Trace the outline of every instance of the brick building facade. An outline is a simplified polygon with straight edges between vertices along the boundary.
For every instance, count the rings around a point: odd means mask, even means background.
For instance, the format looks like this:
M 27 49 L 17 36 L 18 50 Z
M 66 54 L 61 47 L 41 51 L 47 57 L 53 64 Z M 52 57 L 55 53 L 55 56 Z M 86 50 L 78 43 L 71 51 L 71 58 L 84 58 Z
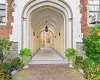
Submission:
M 0 38 L 9 38 L 10 34 L 12 34 L 12 30 L 13 26 L 10 24 L 13 22 L 13 18 L 12 13 L 14 10 L 12 6 L 13 0 L 7 0 L 7 5 L 8 3 L 7 8 L 7 21 L 6 25 L 0 25 Z M 81 13 L 80 14 L 82 15 L 81 20 L 81 32 L 82 32 L 84 36 L 89 33 L 90 29 L 88 26 L 88 25 L 87 21 L 88 23 L 87 18 L 87 10 L 88 0 L 80 0 L 80 5 L 81 3 L 82 7 L 80 11 Z
M 13 22 L 13 18 L 12 13 L 14 10 L 12 6 L 13 0 L 7 0 L 7 23 L 5 24 L 1 24 L 0 27 L 0 38 L 9 38 L 10 36 L 11 33 L 12 35 L 12 30 L 13 26 L 10 24 Z
M 88 6 L 89 0 L 74 0 L 72 4 L 72 1 L 70 0 L 4 0 L 6 1 L 7 5 L 7 20 L 6 24 L 1 25 L 1 22 L 0 25 L 0 38 L 8 38 L 12 41 L 17 43 L 15 44 L 18 44 L 18 51 L 19 51 L 23 48 L 29 48 L 33 49 L 34 52 L 40 48 L 40 34 L 45 28 L 46 21 L 48 21 L 48 25 L 46 26 L 50 26 L 49 29 L 53 34 L 52 40 L 53 48 L 54 48 L 60 52 L 64 52 L 65 49 L 71 47 L 76 48 L 77 43 L 82 43 L 82 38 L 87 35 L 90 31 L 90 27 L 88 20 L 89 17 L 88 12 Z M 12 4 L 14 4 L 17 6 L 13 8 Z M 32 36 L 34 32 L 36 36 Z M 38 43 L 37 49 L 36 47 L 37 43 Z M 58 35 L 59 33 L 60 35 L 60 36 Z M 38 37 L 38 38 L 36 37 L 37 35 Z M 82 35 L 83 32 L 83 37 Z M 80 5 L 80 9 L 79 7 Z M 37 15 L 38 13 L 38 17 Z M 62 44 L 62 48 L 61 46 Z

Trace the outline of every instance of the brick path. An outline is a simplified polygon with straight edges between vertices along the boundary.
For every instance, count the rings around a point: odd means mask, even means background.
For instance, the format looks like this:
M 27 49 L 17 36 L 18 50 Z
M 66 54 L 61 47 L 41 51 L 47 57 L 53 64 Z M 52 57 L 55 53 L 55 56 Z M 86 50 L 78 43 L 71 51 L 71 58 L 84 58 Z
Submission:
M 78 71 L 76 69 L 68 68 L 68 66 L 64 64 L 59 64 L 61 65 L 55 64 L 51 64 L 43 65 L 45 64 L 39 65 L 38 64 L 36 65 L 37 64 L 29 66 L 29 68 L 27 69 L 23 69 L 18 72 L 14 77 L 13 80 L 85 80 L 87 79 L 83 78 L 83 75 Z

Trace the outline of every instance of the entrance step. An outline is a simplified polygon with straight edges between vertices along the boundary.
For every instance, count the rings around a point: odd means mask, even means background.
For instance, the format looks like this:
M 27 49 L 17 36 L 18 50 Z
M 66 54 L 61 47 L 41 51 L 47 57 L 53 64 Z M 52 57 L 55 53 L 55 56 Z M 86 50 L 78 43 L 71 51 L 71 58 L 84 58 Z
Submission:
M 52 61 L 48 60 L 50 61 L 43 60 L 45 61 L 41 60 L 33 60 L 28 63 L 29 65 L 34 64 L 66 64 L 70 63 L 66 60 L 53 60 L 55 61 L 51 60 Z

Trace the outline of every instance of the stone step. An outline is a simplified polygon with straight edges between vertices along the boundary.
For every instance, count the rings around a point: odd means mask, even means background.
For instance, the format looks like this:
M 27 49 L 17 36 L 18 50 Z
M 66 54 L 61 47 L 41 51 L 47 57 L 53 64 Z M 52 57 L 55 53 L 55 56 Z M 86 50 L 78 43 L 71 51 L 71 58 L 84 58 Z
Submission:
M 56 60 L 52 61 L 54 60 L 50 61 L 51 60 L 48 61 L 44 60 L 46 61 L 41 60 L 43 61 L 39 60 L 33 60 L 28 63 L 29 65 L 36 64 L 66 64 L 70 63 L 66 60 Z

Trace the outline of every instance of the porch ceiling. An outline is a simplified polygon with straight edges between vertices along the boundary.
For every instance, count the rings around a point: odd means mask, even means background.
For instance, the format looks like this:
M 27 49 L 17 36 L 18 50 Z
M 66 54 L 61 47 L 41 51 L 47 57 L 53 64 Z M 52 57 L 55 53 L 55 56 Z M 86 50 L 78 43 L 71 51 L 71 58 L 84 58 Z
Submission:
M 31 25 L 35 30 L 39 30 L 40 32 L 40 30 L 45 28 L 46 24 L 46 20 L 47 21 L 47 25 L 49 29 L 51 29 L 55 31 L 60 29 L 60 26 L 61 28 L 64 24 L 64 19 L 62 14 L 57 10 L 56 9 L 49 6 L 44 6 L 46 7 L 42 7 L 37 9 L 32 12 L 31 17 Z

